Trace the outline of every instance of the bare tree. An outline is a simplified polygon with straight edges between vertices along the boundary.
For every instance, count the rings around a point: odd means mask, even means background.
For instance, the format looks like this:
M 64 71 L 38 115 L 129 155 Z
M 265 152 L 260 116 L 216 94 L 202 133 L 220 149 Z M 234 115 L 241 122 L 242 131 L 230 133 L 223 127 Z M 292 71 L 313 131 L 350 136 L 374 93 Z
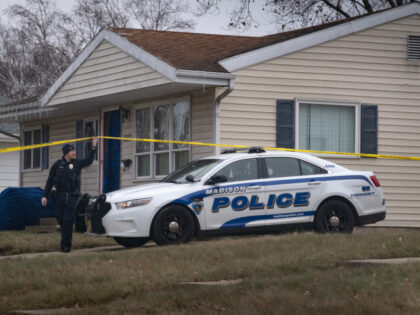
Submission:
M 11 20 L 10 27 L 2 26 L 0 37 L 1 63 L 0 88 L 6 96 L 17 98 L 40 93 L 50 86 L 66 67 L 80 47 L 74 39 L 74 33 L 71 27 L 71 20 L 69 16 L 57 9 L 54 2 L 50 0 L 26 0 L 24 5 L 12 5 L 6 11 Z
M 179 30 L 192 29 L 196 23 L 193 20 L 183 17 L 183 13 L 187 12 L 189 9 L 188 3 L 184 0 L 127 0 L 126 7 L 141 28 L 155 30 Z
M 24 5 L 11 5 L 5 11 L 9 18 L 8 26 L 0 25 L 0 94 L 12 98 L 20 98 L 43 93 L 57 79 L 83 47 L 105 27 L 111 26 L 122 27 L 127 27 L 131 24 L 142 28 L 158 30 L 189 29 L 194 26 L 194 21 L 184 17 L 184 13 L 189 9 L 188 0 L 78 0 L 70 16 L 57 8 L 56 0 L 25 0 Z
M 384 9 L 397 7 L 417 0 L 264 0 L 235 0 L 236 6 L 230 13 L 229 27 L 241 30 L 245 30 L 253 26 L 258 26 L 255 16 L 256 9 L 264 11 L 266 15 L 278 24 L 280 30 L 286 30 L 326 23 L 371 13 Z M 199 16 L 207 14 L 211 14 L 218 11 L 223 1 L 221 0 L 196 0 L 197 6 L 194 12 Z
M 87 43 L 92 39 L 104 28 L 109 26 L 122 27 L 127 27 L 130 18 L 125 8 L 123 0 L 78 0 L 73 10 L 73 17 L 78 34 L 82 43 Z

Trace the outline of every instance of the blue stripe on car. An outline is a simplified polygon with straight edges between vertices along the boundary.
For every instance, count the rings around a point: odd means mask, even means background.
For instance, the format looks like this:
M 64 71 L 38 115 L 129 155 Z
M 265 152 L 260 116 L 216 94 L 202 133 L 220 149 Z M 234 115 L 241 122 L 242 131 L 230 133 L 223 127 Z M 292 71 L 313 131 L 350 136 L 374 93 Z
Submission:
M 245 227 L 247 223 L 254 222 L 252 221 L 268 220 L 288 218 L 301 217 L 311 216 L 315 215 L 315 211 L 306 211 L 302 212 L 299 212 L 279 214 L 266 215 L 262 215 L 250 216 L 238 218 L 226 222 L 219 228 L 221 229 L 232 228 L 238 228 Z
M 374 189 L 376 188 L 374 186 L 368 178 L 362 175 L 342 175 L 344 176 L 324 177 L 298 178 L 280 180 L 266 181 L 250 182 L 246 183 L 234 184 L 223 186 L 217 186 L 212 189 L 216 189 L 220 187 L 226 188 L 238 186 L 246 187 L 255 185 L 257 184 L 261 186 L 269 186 L 283 184 L 304 183 L 309 182 L 320 181 L 324 182 L 326 181 L 349 180 L 353 180 L 358 179 L 362 180 L 366 182 Z M 181 204 L 187 206 L 195 199 L 199 199 L 207 197 L 211 195 L 205 192 L 213 188 L 208 188 L 192 193 L 188 194 L 169 203 L 170 204 Z

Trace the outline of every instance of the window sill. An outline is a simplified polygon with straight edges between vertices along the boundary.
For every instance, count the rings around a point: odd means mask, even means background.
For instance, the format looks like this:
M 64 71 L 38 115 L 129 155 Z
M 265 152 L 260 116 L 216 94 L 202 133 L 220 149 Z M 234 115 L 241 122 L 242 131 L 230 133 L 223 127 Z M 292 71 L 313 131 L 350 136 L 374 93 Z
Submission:
M 39 168 L 35 169 L 22 169 L 21 172 L 24 173 L 39 172 L 44 171 L 44 170 L 48 171 L 48 169 L 44 169 Z

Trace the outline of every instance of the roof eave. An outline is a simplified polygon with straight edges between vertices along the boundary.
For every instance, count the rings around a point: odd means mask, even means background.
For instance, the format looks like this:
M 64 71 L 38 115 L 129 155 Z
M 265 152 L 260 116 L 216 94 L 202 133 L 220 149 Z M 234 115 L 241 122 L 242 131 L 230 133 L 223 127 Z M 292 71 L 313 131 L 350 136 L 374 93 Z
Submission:
M 48 106 L 48 103 L 51 99 L 73 74 L 102 42 L 104 40 L 106 40 L 128 54 L 141 61 L 173 82 L 182 83 L 192 83 L 210 85 L 216 85 L 229 86 L 229 80 L 234 78 L 228 73 L 187 70 L 177 69 L 129 41 L 125 38 L 109 30 L 105 29 L 100 32 L 82 51 L 79 55 L 62 74 L 47 91 L 40 100 L 41 107 Z
M 329 41 L 361 31 L 386 23 L 415 14 L 420 14 L 420 3 L 413 3 L 388 10 L 361 18 L 354 21 L 351 21 L 295 38 L 244 53 L 221 60 L 219 64 L 224 67 L 227 71 L 231 72 L 292 53 L 297 51 L 315 46 L 323 43 Z

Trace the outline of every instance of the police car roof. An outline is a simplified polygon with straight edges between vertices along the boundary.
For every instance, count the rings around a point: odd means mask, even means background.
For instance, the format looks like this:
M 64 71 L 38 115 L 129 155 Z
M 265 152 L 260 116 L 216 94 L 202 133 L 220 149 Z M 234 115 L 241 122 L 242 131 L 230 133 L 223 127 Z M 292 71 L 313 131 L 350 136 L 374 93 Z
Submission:
M 225 153 L 217 155 L 206 157 L 206 159 L 221 159 L 225 160 L 230 159 L 238 159 L 255 156 L 263 157 L 264 156 L 273 156 L 290 157 L 294 157 L 308 159 L 318 159 L 318 158 L 308 154 L 296 152 L 282 151 L 278 151 L 270 150 L 272 151 L 261 152 L 255 153 L 241 152 L 233 153 L 235 152 L 229 153 Z

